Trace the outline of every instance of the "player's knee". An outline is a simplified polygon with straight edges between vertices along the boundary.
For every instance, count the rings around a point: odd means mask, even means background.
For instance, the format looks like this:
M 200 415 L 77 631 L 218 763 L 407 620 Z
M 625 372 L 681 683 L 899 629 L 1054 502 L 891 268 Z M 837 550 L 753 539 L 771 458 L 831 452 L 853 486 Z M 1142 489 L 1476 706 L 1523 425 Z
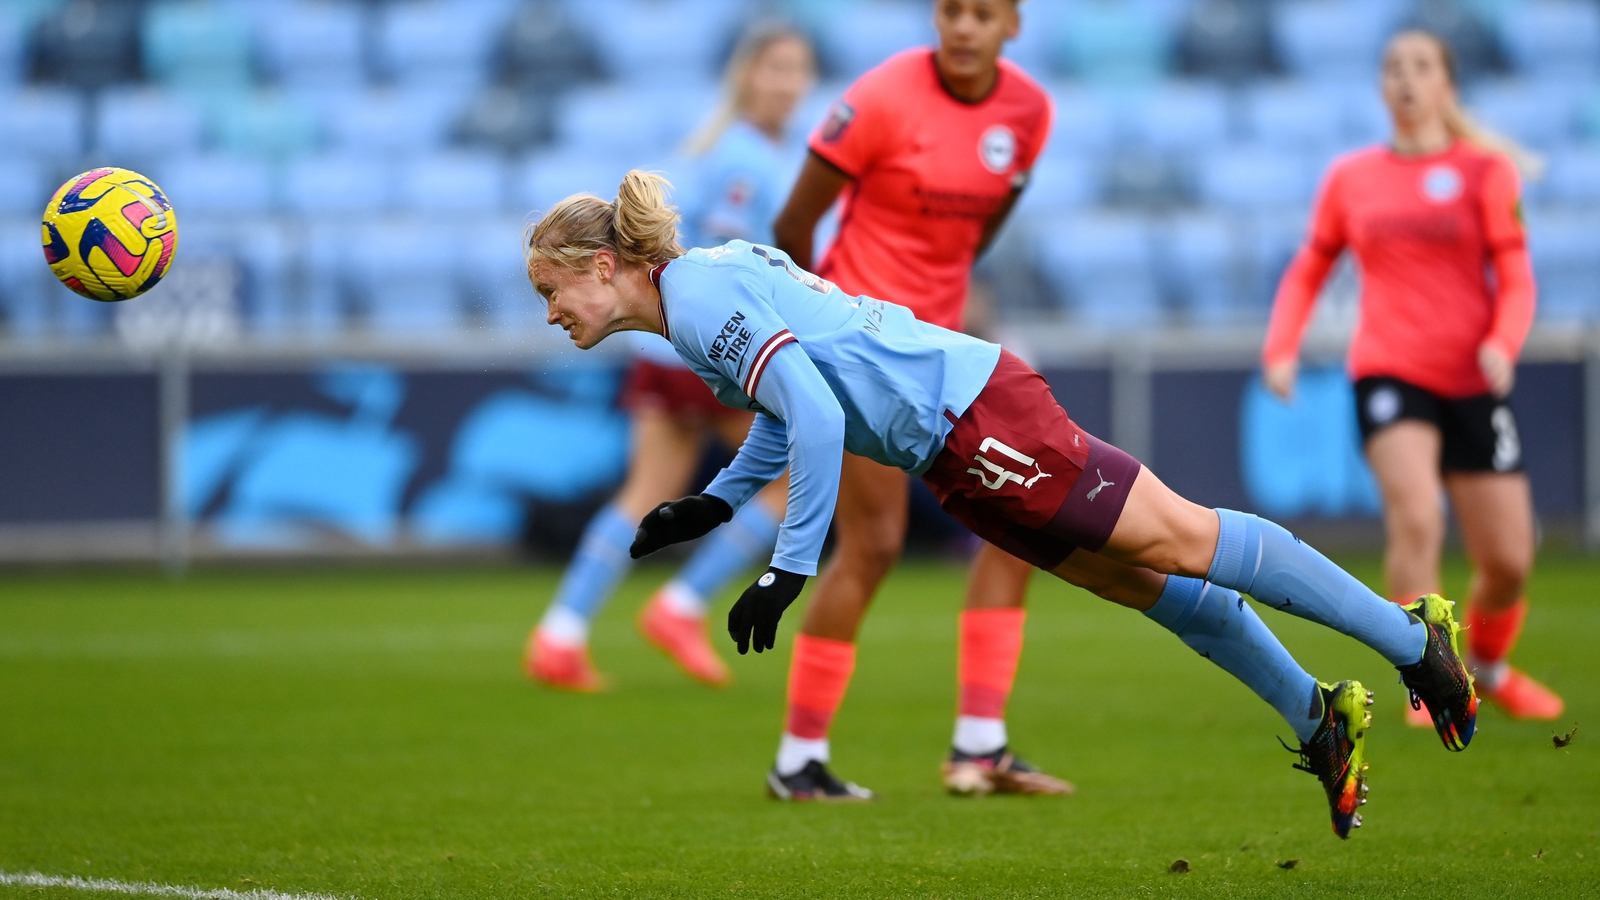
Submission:
M 1443 516 L 1436 499 L 1425 502 L 1411 497 L 1403 502 L 1391 505 L 1386 517 L 1391 541 L 1401 543 L 1413 550 L 1420 550 L 1442 541 L 1444 530 Z
M 876 527 L 859 527 L 841 534 L 836 551 L 841 563 L 866 574 L 875 574 L 880 577 L 891 569 L 897 561 L 902 551 L 904 531 L 903 525 L 896 522 L 878 522 Z
M 1476 560 L 1477 574 L 1482 583 L 1484 592 L 1494 597 L 1514 599 L 1522 595 L 1531 567 L 1531 558 L 1512 549 L 1497 549 L 1486 557 Z

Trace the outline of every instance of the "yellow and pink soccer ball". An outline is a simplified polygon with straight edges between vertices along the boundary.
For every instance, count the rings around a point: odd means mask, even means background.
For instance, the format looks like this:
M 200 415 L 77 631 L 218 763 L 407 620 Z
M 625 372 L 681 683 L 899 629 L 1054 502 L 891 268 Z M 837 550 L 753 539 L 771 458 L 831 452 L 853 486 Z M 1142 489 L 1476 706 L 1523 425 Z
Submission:
M 151 179 L 123 168 L 105 167 L 91 170 L 66 181 L 51 197 L 42 220 L 43 252 L 54 274 L 68 287 L 86 297 L 105 302 L 125 300 L 148 291 L 170 270 L 178 239 L 176 215 L 165 195 Z

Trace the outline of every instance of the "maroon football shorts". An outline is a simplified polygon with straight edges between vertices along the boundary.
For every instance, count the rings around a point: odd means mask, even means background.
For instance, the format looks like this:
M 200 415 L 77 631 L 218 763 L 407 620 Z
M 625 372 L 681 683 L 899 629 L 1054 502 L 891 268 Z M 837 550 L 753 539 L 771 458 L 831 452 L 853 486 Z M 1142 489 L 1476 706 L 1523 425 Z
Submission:
M 627 373 L 620 395 L 620 406 L 631 412 L 646 409 L 658 410 L 676 418 L 701 421 L 728 416 L 750 416 L 749 412 L 729 408 L 720 403 L 711 390 L 699 376 L 686 367 L 666 365 L 643 359 L 636 359 Z
M 1055 569 L 1077 546 L 1096 553 L 1109 540 L 1141 465 L 1125 452 L 1090 435 L 1068 417 L 1041 375 L 1008 351 L 1002 349 L 998 365 L 978 397 L 960 418 L 947 410 L 945 414 L 955 424 L 934 464 L 923 476 L 947 512 L 980 537 L 1041 569 Z

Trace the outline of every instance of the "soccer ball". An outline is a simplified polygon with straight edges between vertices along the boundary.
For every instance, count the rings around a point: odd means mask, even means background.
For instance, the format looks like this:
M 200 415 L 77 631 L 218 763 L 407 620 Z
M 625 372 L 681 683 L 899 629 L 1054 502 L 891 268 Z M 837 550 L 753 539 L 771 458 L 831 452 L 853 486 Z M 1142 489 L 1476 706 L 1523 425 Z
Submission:
M 88 171 L 64 183 L 49 200 L 42 222 L 43 253 L 53 272 L 69 289 L 97 301 L 121 301 L 138 295 L 152 288 L 168 272 L 178 243 L 177 221 L 169 201 L 153 181 L 127 169 L 104 167 Z

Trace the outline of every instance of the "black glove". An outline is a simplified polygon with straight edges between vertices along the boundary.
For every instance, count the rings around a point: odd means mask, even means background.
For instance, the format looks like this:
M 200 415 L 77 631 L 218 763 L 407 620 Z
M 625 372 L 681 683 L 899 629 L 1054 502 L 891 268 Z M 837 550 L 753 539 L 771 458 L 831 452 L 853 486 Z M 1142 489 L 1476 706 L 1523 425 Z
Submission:
M 733 510 L 727 502 L 715 496 L 701 494 L 662 504 L 645 516 L 641 522 L 629 551 L 632 559 L 639 559 L 669 545 L 699 538 L 732 518 Z
M 738 651 L 743 656 L 752 645 L 758 654 L 774 647 L 777 627 L 783 613 L 801 591 L 808 577 L 774 568 L 770 569 L 747 588 L 730 610 L 728 618 L 729 633 L 737 645 Z

